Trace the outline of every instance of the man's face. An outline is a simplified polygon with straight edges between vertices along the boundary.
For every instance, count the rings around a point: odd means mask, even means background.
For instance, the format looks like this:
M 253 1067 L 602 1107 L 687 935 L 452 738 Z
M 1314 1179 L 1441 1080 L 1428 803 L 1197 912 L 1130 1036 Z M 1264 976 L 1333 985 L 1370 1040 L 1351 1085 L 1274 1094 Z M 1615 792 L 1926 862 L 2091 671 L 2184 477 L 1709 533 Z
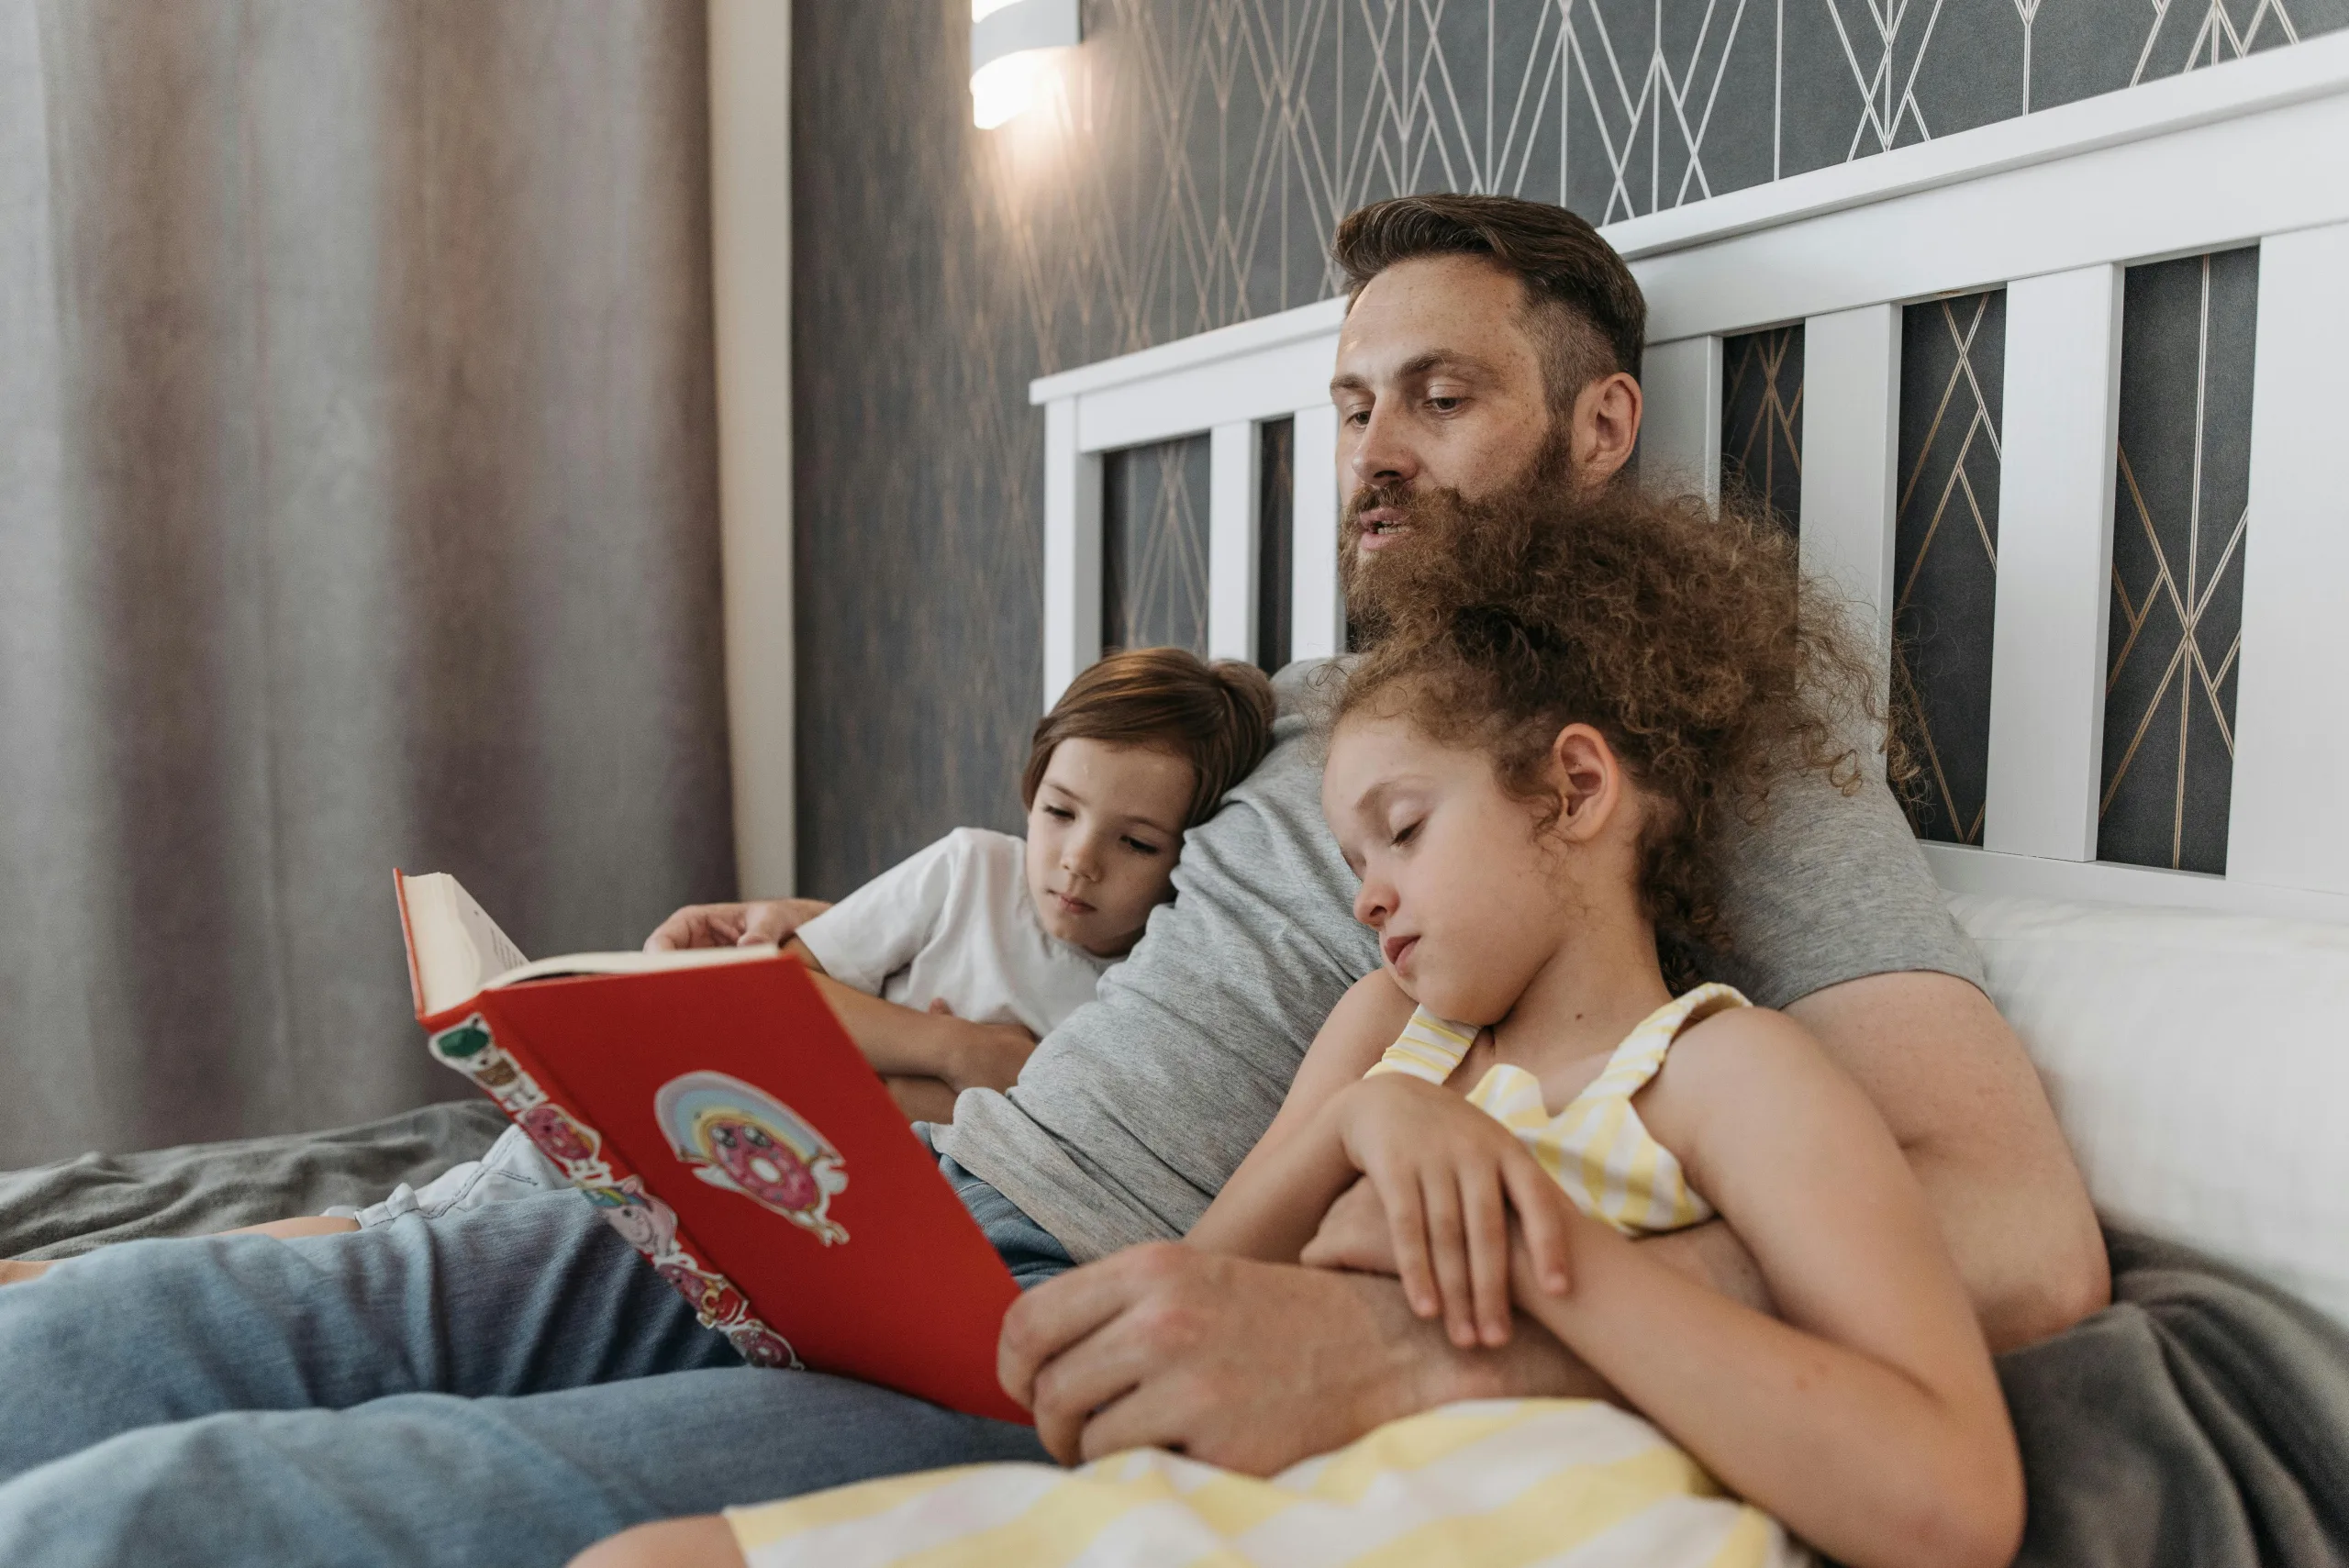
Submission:
M 1387 548 L 1408 530 L 1411 500 L 1434 490 L 1451 490 L 1472 501 L 1493 494 L 1531 468 L 1551 439 L 1553 423 L 1539 346 L 1526 327 L 1523 286 L 1514 275 L 1480 258 L 1445 255 L 1401 262 L 1375 276 L 1357 297 L 1341 331 L 1331 393 L 1339 414 L 1338 479 L 1347 525 L 1341 547 L 1351 558 Z
M 1508 491 L 1605 482 L 1627 462 L 1636 438 L 1642 403 L 1636 380 L 1619 372 L 1588 383 L 1563 413 L 1553 406 L 1540 341 L 1527 317 L 1524 287 L 1515 275 L 1482 257 L 1441 255 L 1399 263 L 1377 274 L 1358 295 L 1341 330 L 1331 394 L 1339 415 L 1338 476 L 1342 504 L 1341 576 L 1350 604 L 1376 595 L 1376 562 L 1414 529 L 1415 515 L 1441 493 L 1471 502 L 1492 500 Z

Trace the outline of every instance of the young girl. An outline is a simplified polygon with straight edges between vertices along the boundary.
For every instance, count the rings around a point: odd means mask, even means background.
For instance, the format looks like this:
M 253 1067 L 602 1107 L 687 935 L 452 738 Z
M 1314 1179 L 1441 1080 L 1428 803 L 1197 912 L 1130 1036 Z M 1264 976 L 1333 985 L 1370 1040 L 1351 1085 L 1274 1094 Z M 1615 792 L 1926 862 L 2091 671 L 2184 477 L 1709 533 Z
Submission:
M 1021 778 L 1028 837 L 959 828 L 807 923 L 788 943 L 911 1120 L 949 1121 L 960 1090 L 1009 1087 L 1038 1040 L 1093 996 L 1100 974 L 1133 947 L 1153 908 L 1167 899 L 1183 837 L 1252 770 L 1267 750 L 1275 704 L 1266 676 L 1249 665 L 1205 662 L 1181 648 L 1151 648 L 1112 653 L 1081 673 L 1036 728 Z M 516 1127 L 506 1130 L 482 1159 L 456 1166 L 419 1190 L 404 1185 L 371 1207 L 271 1222 L 250 1229 L 282 1237 L 320 1234 L 528 1196 L 569 1184 Z M 47 1263 L 0 1261 L 0 1284 L 39 1275 Z
M 1905 1160 L 1868 1102 L 1798 1025 L 1716 984 L 1673 993 L 1719 931 L 1709 851 L 1725 811 L 1764 811 L 1773 767 L 1857 768 L 1834 741 L 1828 700 L 1864 673 L 1796 577 L 1790 543 L 1764 525 L 1622 495 L 1578 507 L 1438 520 L 1388 584 L 1386 638 L 1349 676 L 1336 705 L 1323 793 L 1330 827 L 1362 882 L 1355 914 L 1380 935 L 1385 964 L 1345 996 L 1309 1051 L 1281 1113 L 1188 1240 L 1254 1258 L 1385 1271 L 1462 1346 L 1503 1343 L 1520 1312 L 1562 1340 L 1642 1420 L 1598 1401 L 1510 1400 L 1447 1407 L 1383 1427 L 1344 1450 L 1259 1482 L 1151 1450 L 1113 1456 L 1073 1473 L 994 1465 L 898 1479 L 693 1522 L 618 1537 L 595 1562 L 1157 1562 L 1760 1564 L 1804 1561 L 1789 1533 L 1849 1564 L 2004 1564 L 2019 1542 L 2023 1498 L 2017 1451 L 1983 1340 Z M 1777 1317 L 1713 1295 L 1633 1242 L 1720 1216 L 1753 1254 Z

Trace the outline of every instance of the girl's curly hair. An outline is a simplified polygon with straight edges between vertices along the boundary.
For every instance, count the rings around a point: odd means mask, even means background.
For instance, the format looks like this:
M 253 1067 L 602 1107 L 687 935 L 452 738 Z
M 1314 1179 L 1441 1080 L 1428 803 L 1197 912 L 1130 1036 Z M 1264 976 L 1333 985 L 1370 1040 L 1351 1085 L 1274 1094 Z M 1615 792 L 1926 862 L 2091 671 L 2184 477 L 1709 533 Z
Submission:
M 1644 795 L 1642 895 L 1675 988 L 1695 983 L 1704 951 L 1723 944 L 1717 884 L 1718 838 L 1729 810 L 1758 821 L 1773 779 L 1790 768 L 1820 772 L 1847 795 L 1861 787 L 1863 759 L 1847 736 L 1877 728 L 1876 671 L 1835 597 L 1799 573 L 1794 539 L 1751 498 L 1731 495 L 1715 517 L 1700 498 L 1653 496 L 1627 483 L 1579 498 L 1555 489 L 1481 505 L 1442 495 L 1415 509 L 1409 543 L 1382 555 L 1356 612 L 1375 639 L 1346 677 L 1328 722 L 1369 709 L 1403 716 L 1436 742 L 1485 751 L 1508 794 L 1558 809 L 1546 774 L 1553 740 L 1566 724 L 1587 722 L 1605 737 Z

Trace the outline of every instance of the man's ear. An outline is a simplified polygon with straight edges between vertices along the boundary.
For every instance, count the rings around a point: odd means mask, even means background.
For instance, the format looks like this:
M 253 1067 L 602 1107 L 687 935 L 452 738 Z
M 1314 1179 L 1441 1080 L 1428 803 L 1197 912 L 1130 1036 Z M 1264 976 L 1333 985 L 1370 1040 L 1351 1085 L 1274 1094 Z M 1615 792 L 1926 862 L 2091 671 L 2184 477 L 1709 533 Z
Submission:
M 1636 444 L 1643 406 L 1642 394 L 1637 380 L 1619 371 L 1586 384 L 1577 395 L 1573 417 L 1572 452 L 1575 473 L 1594 486 L 1612 478 L 1630 460 Z
M 1551 750 L 1551 782 L 1560 803 L 1560 813 L 1553 829 L 1572 842 L 1586 842 L 1598 835 L 1618 809 L 1625 788 L 1621 765 L 1605 738 L 1592 726 L 1579 722 L 1564 726 L 1554 739 Z

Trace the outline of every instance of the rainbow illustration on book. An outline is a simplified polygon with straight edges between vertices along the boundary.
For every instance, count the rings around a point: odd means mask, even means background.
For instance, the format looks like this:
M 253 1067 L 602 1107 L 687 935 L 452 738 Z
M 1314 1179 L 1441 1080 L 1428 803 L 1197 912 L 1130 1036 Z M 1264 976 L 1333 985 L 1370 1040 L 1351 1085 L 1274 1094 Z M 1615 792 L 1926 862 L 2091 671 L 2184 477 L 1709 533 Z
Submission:
M 848 1230 L 828 1216 L 829 1200 L 849 1184 L 844 1161 L 836 1149 L 796 1112 L 753 1085 L 722 1073 L 702 1071 L 684 1074 L 663 1084 L 655 1096 L 655 1116 L 677 1157 L 707 1184 L 744 1196 L 815 1234 L 826 1245 L 849 1241 Z
M 676 1216 L 666 1203 L 646 1191 L 640 1176 L 617 1173 L 603 1153 L 601 1134 L 551 1100 L 527 1070 L 497 1046 L 486 1018 L 478 1012 L 429 1038 L 433 1056 L 478 1084 L 602 1212 L 604 1217 L 695 1309 L 700 1323 L 723 1334 L 751 1365 L 798 1369 L 804 1366 L 790 1343 L 751 1311 L 746 1296 L 720 1273 L 709 1267 L 681 1232 Z

